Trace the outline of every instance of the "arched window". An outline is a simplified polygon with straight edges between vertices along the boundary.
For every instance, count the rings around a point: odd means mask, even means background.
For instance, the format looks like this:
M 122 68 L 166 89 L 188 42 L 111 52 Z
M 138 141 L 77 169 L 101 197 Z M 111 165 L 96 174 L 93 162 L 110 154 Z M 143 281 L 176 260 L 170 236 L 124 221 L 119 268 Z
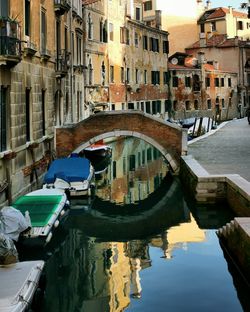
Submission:
M 106 70 L 105 65 L 103 60 L 101 67 L 101 84 L 104 85 L 105 85 Z
M 88 39 L 93 39 L 93 23 L 90 13 L 88 15 L 88 23 L 87 21 L 88 25 Z
M 88 66 L 88 75 L 89 85 L 92 85 L 93 83 L 93 68 L 92 63 L 90 58 Z

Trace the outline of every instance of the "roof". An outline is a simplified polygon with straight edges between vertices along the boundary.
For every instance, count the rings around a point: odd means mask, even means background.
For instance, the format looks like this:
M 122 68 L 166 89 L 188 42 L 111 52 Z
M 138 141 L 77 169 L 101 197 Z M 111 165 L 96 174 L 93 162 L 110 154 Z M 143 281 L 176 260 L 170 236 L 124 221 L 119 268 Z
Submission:
M 217 8 L 211 9 L 204 12 L 204 13 L 200 18 L 198 22 L 199 23 L 203 23 L 210 20 L 222 18 L 226 17 L 227 14 L 230 14 L 230 8 L 219 7 Z M 237 11 L 236 12 L 233 8 L 232 10 L 232 13 L 233 17 L 242 18 L 247 18 L 247 14 L 243 12 Z
M 60 178 L 68 182 L 74 182 L 83 181 L 87 179 L 90 173 L 90 162 L 88 159 L 79 157 L 73 157 L 71 158 L 60 158 L 53 161 L 50 166 L 49 169 L 44 178 L 44 183 L 53 183 L 57 179 L 55 178 Z
M 81 0 L 83 1 L 83 5 L 87 5 L 92 4 L 101 0 Z
M 205 48 L 214 47 L 218 47 L 222 48 L 239 46 L 243 41 L 241 41 L 236 37 L 237 38 L 233 38 L 227 39 L 227 36 L 223 34 L 215 34 L 210 37 L 211 38 L 206 38 L 205 46 L 201 46 L 201 40 L 197 41 L 186 49 L 186 50 L 193 49 L 197 49 L 207 47 Z

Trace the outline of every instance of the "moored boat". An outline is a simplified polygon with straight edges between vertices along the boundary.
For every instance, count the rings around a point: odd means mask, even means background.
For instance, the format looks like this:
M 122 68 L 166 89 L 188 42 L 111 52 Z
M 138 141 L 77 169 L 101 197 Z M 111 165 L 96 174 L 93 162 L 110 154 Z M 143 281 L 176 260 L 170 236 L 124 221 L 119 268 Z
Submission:
M 17 312 L 28 311 L 28 309 L 32 307 L 35 297 L 41 294 L 43 290 L 39 292 L 39 282 L 41 278 L 42 272 L 44 265 L 44 261 L 39 260 L 37 261 L 30 261 L 18 262 L 7 265 L 0 265 L 0 279 L 1 283 L 0 292 L 0 311 L 7 312 Z
M 21 243 L 25 239 L 39 239 L 39 242 L 48 243 L 51 239 L 53 232 L 54 228 L 58 226 L 61 219 L 69 205 L 67 197 L 64 191 L 59 189 L 39 189 L 41 190 L 34 191 L 27 194 L 18 198 L 12 205 L 16 209 L 21 211 L 23 215 L 29 215 L 31 226 L 30 230 L 20 233 L 20 239 Z M 36 244 L 38 241 L 36 240 Z
M 112 148 L 108 145 L 104 144 L 104 143 L 100 141 L 98 142 L 97 142 L 84 149 L 83 152 L 84 156 L 90 160 L 91 161 L 96 161 L 106 157 L 110 157 L 112 153 Z
M 80 157 L 72 157 L 68 158 L 60 158 L 53 161 L 50 166 L 49 169 L 44 178 L 44 188 L 50 189 L 54 188 L 61 189 L 67 192 L 71 196 L 80 196 L 91 195 L 91 189 L 94 184 L 94 171 L 93 167 L 88 159 Z

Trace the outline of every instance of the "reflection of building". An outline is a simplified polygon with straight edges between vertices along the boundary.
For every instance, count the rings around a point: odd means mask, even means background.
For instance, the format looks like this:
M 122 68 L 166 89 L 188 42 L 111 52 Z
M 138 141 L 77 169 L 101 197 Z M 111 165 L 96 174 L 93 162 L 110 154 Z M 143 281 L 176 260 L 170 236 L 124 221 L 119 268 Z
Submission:
M 133 203 L 144 199 L 158 187 L 168 171 L 167 165 L 164 161 L 159 151 L 152 146 L 146 143 L 145 141 L 133 138 L 120 139 L 112 143 L 113 147 L 112 161 L 107 173 L 106 176 L 109 180 L 110 185 L 105 188 L 97 190 L 97 194 L 101 194 L 102 199 L 107 198 L 118 203 Z
M 172 258 L 172 253 L 174 249 L 180 249 L 178 248 L 184 249 L 188 248 L 187 243 L 202 242 L 206 239 L 205 231 L 200 229 L 197 224 L 194 218 L 191 215 L 191 221 L 187 223 L 182 223 L 178 226 L 170 227 L 166 232 L 161 235 L 163 236 L 151 240 L 151 245 L 155 247 L 159 247 L 163 249 L 164 256 L 168 259 Z

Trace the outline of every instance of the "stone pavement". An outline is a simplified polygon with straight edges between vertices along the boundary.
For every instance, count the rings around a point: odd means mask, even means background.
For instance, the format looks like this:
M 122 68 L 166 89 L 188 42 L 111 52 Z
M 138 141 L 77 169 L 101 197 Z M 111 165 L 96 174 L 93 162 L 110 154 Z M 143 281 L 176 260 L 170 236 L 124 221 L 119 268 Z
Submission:
M 234 174 L 238 174 L 250 182 L 250 126 L 246 118 L 241 119 L 237 119 L 224 123 L 222 126 L 206 135 L 188 142 L 188 155 L 192 155 L 195 160 L 210 174 L 214 175 Z

